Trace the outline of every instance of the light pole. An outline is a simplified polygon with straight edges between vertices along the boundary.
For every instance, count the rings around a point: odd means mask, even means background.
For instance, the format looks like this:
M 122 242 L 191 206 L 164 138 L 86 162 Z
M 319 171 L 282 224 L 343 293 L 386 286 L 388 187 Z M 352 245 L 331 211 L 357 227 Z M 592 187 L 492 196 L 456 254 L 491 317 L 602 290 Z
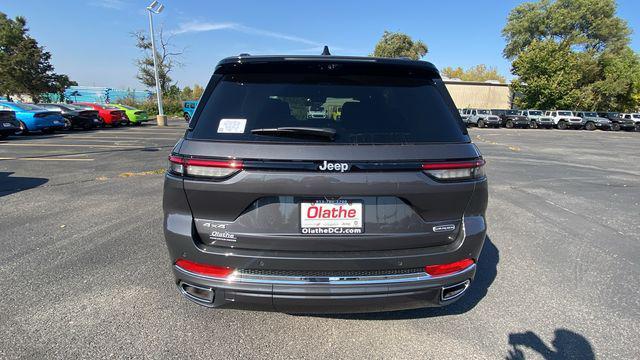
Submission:
M 153 14 L 159 14 L 164 10 L 164 5 L 159 3 L 158 1 L 153 1 L 147 8 L 149 16 L 150 33 L 152 49 L 152 53 L 154 66 L 154 70 L 156 86 L 156 90 L 158 106 L 158 111 L 157 122 L 158 126 L 167 126 L 167 119 L 163 111 L 162 94 L 159 77 L 158 66 L 158 60 L 156 54 L 155 38 L 153 24 Z

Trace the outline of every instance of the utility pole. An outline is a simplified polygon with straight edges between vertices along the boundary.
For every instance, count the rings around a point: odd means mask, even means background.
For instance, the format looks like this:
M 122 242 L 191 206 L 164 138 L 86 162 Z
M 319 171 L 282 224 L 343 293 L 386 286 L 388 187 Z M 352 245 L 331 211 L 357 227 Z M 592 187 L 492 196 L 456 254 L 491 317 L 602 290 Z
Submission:
M 158 109 L 157 122 L 158 126 L 167 126 L 167 118 L 164 114 L 163 108 L 162 91 L 160 84 L 158 68 L 158 62 L 155 43 L 155 37 L 153 23 L 153 14 L 159 14 L 164 10 L 164 5 L 159 3 L 158 1 L 153 1 L 146 9 L 148 10 L 150 31 L 151 42 L 152 48 L 152 54 L 154 66 L 154 70 L 156 86 L 156 93 L 157 97 Z

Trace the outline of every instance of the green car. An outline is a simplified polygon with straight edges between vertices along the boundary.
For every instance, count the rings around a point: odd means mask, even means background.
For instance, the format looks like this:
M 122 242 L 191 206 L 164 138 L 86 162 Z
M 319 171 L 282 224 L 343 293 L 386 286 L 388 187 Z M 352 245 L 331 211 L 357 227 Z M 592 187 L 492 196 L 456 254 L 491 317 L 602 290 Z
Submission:
M 126 115 L 132 125 L 140 125 L 145 122 L 152 120 L 148 115 L 146 111 L 137 109 L 126 105 L 118 104 L 108 104 L 118 108 L 125 111 Z

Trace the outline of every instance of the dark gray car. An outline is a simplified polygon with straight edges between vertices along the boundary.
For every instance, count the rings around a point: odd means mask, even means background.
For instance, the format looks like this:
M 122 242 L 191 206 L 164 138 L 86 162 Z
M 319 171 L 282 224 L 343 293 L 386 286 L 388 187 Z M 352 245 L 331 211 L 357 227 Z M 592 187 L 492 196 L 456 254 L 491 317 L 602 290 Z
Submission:
M 235 307 L 292 312 L 328 313 L 381 311 L 447 305 L 459 298 L 473 281 L 486 230 L 487 182 L 484 171 L 484 160 L 471 139 L 434 65 L 426 62 L 395 59 L 325 56 L 243 56 L 224 59 L 217 66 L 185 134 L 172 151 L 164 188 L 164 230 L 177 287 L 186 298 L 209 307 Z M 326 118 L 308 117 L 309 109 L 322 109 Z

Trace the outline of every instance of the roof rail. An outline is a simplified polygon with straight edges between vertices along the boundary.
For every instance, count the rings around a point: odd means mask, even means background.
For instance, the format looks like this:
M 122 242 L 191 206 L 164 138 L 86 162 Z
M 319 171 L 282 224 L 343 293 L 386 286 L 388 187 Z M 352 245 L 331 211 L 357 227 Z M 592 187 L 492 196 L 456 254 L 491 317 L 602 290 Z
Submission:
M 248 53 L 242 53 L 237 56 L 252 56 Z

